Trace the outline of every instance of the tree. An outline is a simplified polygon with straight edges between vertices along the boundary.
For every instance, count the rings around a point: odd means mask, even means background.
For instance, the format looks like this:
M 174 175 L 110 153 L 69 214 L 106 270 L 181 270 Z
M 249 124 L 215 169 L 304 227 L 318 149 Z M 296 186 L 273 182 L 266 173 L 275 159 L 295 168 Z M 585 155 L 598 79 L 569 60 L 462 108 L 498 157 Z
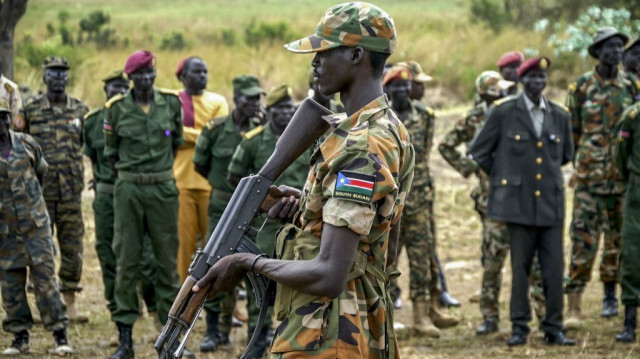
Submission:
M 0 73 L 13 80 L 14 40 L 14 32 L 17 24 L 21 17 L 25 14 L 27 5 L 27 0 L 0 0 Z

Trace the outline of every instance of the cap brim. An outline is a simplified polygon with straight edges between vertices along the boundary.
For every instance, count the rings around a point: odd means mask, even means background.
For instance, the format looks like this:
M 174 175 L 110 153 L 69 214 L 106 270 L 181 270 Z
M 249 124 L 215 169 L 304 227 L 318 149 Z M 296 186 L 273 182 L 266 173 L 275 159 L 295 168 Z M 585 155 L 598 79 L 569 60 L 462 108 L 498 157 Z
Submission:
M 588 52 L 592 57 L 597 59 L 597 56 L 594 51 L 597 46 L 606 40 L 616 36 L 621 37 L 624 43 L 623 46 L 627 44 L 629 40 L 629 36 L 621 32 L 616 32 L 604 38 L 603 38 L 598 41 L 591 44 L 588 48 Z
M 292 52 L 297 53 L 310 53 L 323 51 L 338 47 L 342 44 L 341 43 L 329 41 L 319 37 L 314 34 L 298 40 L 292 42 L 284 45 L 285 49 Z
M 71 68 L 69 66 L 61 65 L 48 65 L 43 67 L 46 69 L 49 68 L 56 68 L 68 70 Z
M 254 96 L 264 94 L 266 93 L 259 87 L 248 87 L 250 88 L 245 88 L 238 91 L 247 96 Z
M 433 79 L 432 77 L 423 73 L 420 73 L 422 74 L 418 74 L 414 79 L 413 77 L 413 81 L 420 82 L 424 83 L 432 81 Z
M 515 82 L 504 80 L 499 80 L 497 84 L 497 86 L 501 89 L 508 89 L 514 85 L 515 85 Z

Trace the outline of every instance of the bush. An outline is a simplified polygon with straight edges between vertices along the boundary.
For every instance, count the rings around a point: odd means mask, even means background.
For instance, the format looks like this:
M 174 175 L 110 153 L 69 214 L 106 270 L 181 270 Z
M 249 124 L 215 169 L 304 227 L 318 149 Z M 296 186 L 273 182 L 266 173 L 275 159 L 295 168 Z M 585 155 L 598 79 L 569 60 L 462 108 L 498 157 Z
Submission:
M 237 40 L 237 36 L 235 30 L 231 29 L 222 29 L 221 32 L 221 38 L 224 45 L 229 46 L 233 46 L 236 44 Z
M 70 65 L 72 67 L 80 65 L 84 60 L 84 52 L 75 47 L 65 44 L 61 36 L 56 36 L 37 44 L 33 42 L 30 36 L 25 36 L 20 43 L 17 44 L 17 57 L 25 59 L 30 66 L 36 68 L 40 68 L 45 57 L 54 55 L 57 56 L 62 56 L 66 58 Z
M 190 45 L 185 36 L 183 32 L 179 31 L 173 31 L 164 35 L 161 41 L 160 48 L 164 50 L 181 50 L 186 48 L 190 46 Z
M 272 23 L 267 23 L 261 22 L 257 25 L 253 19 L 250 24 L 245 27 L 245 41 L 247 45 L 254 46 L 258 46 L 265 43 L 270 45 L 276 42 L 289 42 L 301 36 L 290 29 L 287 21 L 280 21 Z

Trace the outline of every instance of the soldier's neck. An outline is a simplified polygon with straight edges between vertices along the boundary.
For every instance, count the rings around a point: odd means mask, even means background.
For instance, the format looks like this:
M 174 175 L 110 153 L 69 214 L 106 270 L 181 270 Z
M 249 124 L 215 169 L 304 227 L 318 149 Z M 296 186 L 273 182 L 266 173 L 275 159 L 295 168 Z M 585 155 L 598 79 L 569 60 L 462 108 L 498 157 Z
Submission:
M 525 94 L 529 99 L 535 106 L 539 106 L 542 97 L 541 93 L 533 94 L 535 93 L 527 92 L 525 89 Z
M 356 80 L 345 89 L 340 90 L 340 98 L 349 117 L 371 102 L 383 94 L 381 78 L 373 76 L 358 76 Z
M 618 73 L 618 66 L 610 66 L 606 64 L 600 63 L 596 66 L 596 72 L 604 79 L 609 80 L 607 79 L 612 79 L 616 77 Z
M 190 96 L 196 96 L 201 95 L 204 93 L 204 89 L 197 89 L 186 87 L 185 86 L 184 91 Z
M 153 88 L 145 89 L 139 89 L 133 88 L 132 91 L 132 95 L 135 103 L 138 104 L 149 104 L 152 102 L 153 98 Z
M 47 92 L 46 95 L 50 103 L 57 104 L 61 104 L 66 102 L 66 93 L 64 92 Z
M 237 131 L 242 132 L 243 132 L 249 129 L 249 118 L 247 118 L 243 117 L 236 108 L 232 113 L 232 117 L 234 125 Z

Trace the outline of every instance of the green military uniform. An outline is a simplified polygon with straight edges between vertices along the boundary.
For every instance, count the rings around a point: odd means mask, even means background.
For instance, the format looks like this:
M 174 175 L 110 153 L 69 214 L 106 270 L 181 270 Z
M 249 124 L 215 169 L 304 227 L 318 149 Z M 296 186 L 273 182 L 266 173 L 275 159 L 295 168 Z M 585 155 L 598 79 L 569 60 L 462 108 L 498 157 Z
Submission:
M 640 90 L 640 85 L 634 77 L 620 70 L 613 80 L 604 80 L 596 71 L 590 71 L 580 77 L 570 85 L 567 105 L 571 112 L 571 120 L 575 149 L 574 165 L 576 174 L 572 180 L 575 189 L 573 207 L 573 218 L 571 226 L 572 252 L 568 280 L 566 284 L 566 292 L 582 292 L 591 275 L 591 269 L 597 252 L 600 234 L 604 232 L 604 244 L 603 256 L 600 267 L 600 278 L 604 283 L 617 281 L 619 274 L 619 263 L 625 182 L 614 163 L 612 152 L 615 134 L 612 130 L 617 124 L 624 109 L 632 104 L 634 97 Z
M 22 122 L 14 122 L 15 129 L 31 134 L 42 147 L 44 158 L 49 164 L 49 169 L 43 180 L 43 194 L 51 221 L 51 225 L 57 236 L 61 254 L 59 273 L 61 292 L 81 291 L 79 284 L 81 278 L 83 258 L 82 256 L 84 227 L 82 218 L 81 197 L 84 170 L 82 160 L 82 127 L 84 115 L 88 112 L 87 106 L 81 101 L 68 95 L 63 106 L 58 106 L 51 103 L 46 94 L 34 98 L 25 105 L 22 112 Z
M 145 233 L 149 234 L 156 264 L 156 305 L 160 321 L 165 322 L 170 307 L 179 289 L 176 259 L 178 240 L 177 227 L 178 193 L 172 171 L 173 161 L 173 150 L 183 143 L 182 131 L 181 106 L 176 92 L 154 89 L 149 112 L 145 113 L 134 101 L 132 90 L 123 95 L 117 95 L 106 103 L 107 111 L 103 128 L 105 136 L 104 156 L 118 159 L 115 166 L 118 172 L 118 177 L 115 182 L 115 196 L 114 200 L 115 226 L 113 249 L 117 259 L 117 268 L 115 290 L 116 309 L 111 316 L 115 322 L 132 325 L 139 315 L 136 285 L 143 248 L 143 240 Z
M 621 299 L 624 306 L 635 307 L 640 306 L 640 260 L 640 243 L 638 239 L 640 235 L 640 182 L 640 104 L 636 104 L 627 109 L 621 117 L 621 121 L 619 125 L 618 142 L 615 148 L 615 160 L 620 172 L 627 181 L 627 187 L 624 205 L 624 224 L 622 228 L 622 234 L 620 280 L 622 290 Z
M 84 117 L 83 136 L 84 141 L 83 152 L 91 159 L 95 184 L 95 197 L 93 205 L 95 220 L 95 231 L 96 239 L 95 248 L 101 267 L 107 307 L 112 314 L 115 310 L 116 306 L 114 293 L 116 276 L 116 257 L 112 248 L 114 233 L 114 187 L 115 177 L 108 160 L 104 154 L 105 138 L 103 131 L 103 126 L 107 110 L 104 106 L 90 112 Z M 149 312 L 155 312 L 155 260 L 149 238 L 146 235 L 140 265 L 140 279 L 143 298 Z
M 31 281 L 34 286 L 37 306 L 45 329 L 54 332 L 68 327 L 68 320 L 55 277 L 55 268 L 50 224 L 38 177 L 44 175 L 48 166 L 44 159 L 39 144 L 29 135 L 9 131 L 12 146 L 9 152 L 0 156 L 0 287 L 2 291 L 2 305 L 6 316 L 2 322 L 3 330 L 12 333 L 17 333 L 32 328 L 33 321 L 26 294 L 27 267 L 29 267 Z
M 465 178 L 475 173 L 478 179 L 478 185 L 471 191 L 471 196 L 475 203 L 475 208 L 481 219 L 483 227 L 482 232 L 481 260 L 483 268 L 480 309 L 484 319 L 497 322 L 499 318 L 499 299 L 502 280 L 502 269 L 510 248 L 510 239 L 506 222 L 487 217 L 487 207 L 489 183 L 489 176 L 481 170 L 476 162 L 455 149 L 462 144 L 469 144 L 484 123 L 487 107 L 487 103 L 483 100 L 467 113 L 464 119 L 458 121 L 453 129 L 447 133 L 439 146 L 439 150 L 444 159 Z M 533 306 L 537 316 L 540 320 L 544 317 L 545 305 L 540 266 L 537 257 L 534 257 L 534 262 L 530 279 Z
M 274 151 L 279 136 L 274 133 L 269 123 L 246 133 L 236 149 L 228 168 L 229 173 L 241 177 L 257 173 L 263 166 Z M 307 151 L 299 157 L 277 178 L 274 184 L 278 186 L 283 184 L 295 188 L 302 189 L 307 177 L 311 152 Z M 263 253 L 272 256 L 274 250 L 276 233 L 280 226 L 280 222 L 267 219 L 265 215 L 256 217 L 252 224 L 255 228 L 261 229 L 256 239 L 256 243 Z M 258 318 L 259 310 L 255 304 L 255 296 L 250 294 L 247 298 L 248 302 L 249 326 L 255 328 Z M 270 326 L 270 314 L 265 321 L 266 326 Z

